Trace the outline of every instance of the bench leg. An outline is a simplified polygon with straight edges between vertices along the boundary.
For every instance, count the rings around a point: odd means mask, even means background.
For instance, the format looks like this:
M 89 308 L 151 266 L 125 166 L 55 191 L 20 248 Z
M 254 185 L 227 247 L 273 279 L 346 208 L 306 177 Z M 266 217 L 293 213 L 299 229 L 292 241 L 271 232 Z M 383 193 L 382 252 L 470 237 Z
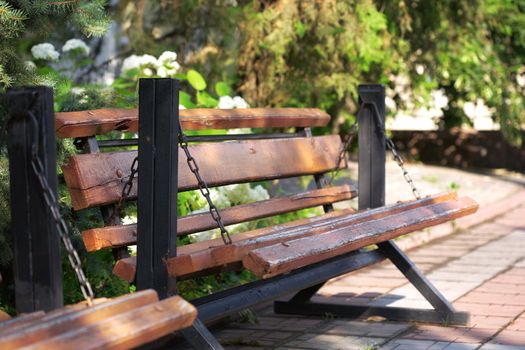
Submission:
M 198 317 L 194 322 L 192 326 L 188 328 L 181 331 L 182 335 L 195 350 L 223 350 L 223 348 L 216 338 L 214 336 L 206 327 Z
M 419 309 L 383 306 L 361 305 L 345 305 L 310 302 L 311 297 L 321 288 L 324 283 L 302 290 L 288 301 L 276 301 L 273 308 L 276 313 L 306 315 L 327 316 L 355 318 L 359 317 L 380 316 L 388 319 L 402 321 L 416 321 L 430 323 L 463 325 L 469 322 L 469 314 L 465 312 L 458 312 L 421 272 L 409 258 L 406 254 L 401 251 L 393 241 L 387 241 L 378 245 L 379 251 L 395 265 L 435 309 Z

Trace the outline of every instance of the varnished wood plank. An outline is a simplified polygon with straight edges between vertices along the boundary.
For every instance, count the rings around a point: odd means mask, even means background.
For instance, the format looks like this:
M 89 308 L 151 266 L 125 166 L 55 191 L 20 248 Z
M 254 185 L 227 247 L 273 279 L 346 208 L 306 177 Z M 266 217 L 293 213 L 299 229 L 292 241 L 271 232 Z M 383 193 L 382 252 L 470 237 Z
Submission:
M 112 271 L 113 274 L 130 283 L 134 282 L 136 277 L 136 260 L 137 262 L 136 256 L 130 256 L 130 257 L 119 259 L 115 264 Z
M 219 212 L 225 225 L 229 225 L 277 215 L 303 209 L 337 202 L 350 199 L 356 196 L 356 191 L 347 185 L 312 190 L 301 193 L 237 206 L 223 209 Z M 86 230 L 82 234 L 85 247 L 89 251 L 94 251 L 109 247 L 114 248 L 136 244 L 137 236 L 137 225 L 128 225 L 110 226 Z M 218 227 L 208 211 L 196 214 L 178 218 L 178 235 L 181 236 Z
M 357 213 L 351 209 L 339 210 L 311 218 L 295 220 L 287 223 L 245 232 L 232 236 L 233 244 L 226 247 L 221 238 L 191 244 L 178 247 L 178 256 L 166 260 L 168 272 L 173 276 L 180 278 L 187 278 L 191 276 L 220 271 L 226 266 L 241 261 L 243 257 L 253 249 L 296 238 L 314 234 L 338 227 L 350 225 L 374 218 L 381 218 L 396 213 L 422 206 L 453 200 L 457 197 L 455 192 L 447 192 L 426 197 L 418 201 L 410 201 Z M 136 260 L 134 256 L 117 261 L 112 273 L 129 282 L 134 282 L 136 269 Z
M 42 318 L 45 314 L 44 311 L 38 311 L 30 313 L 18 315 L 10 319 L 4 321 L 0 323 L 0 334 L 4 333 L 11 329 L 22 327 L 33 322 L 38 319 Z
M 331 117 L 321 110 L 313 108 L 260 108 L 238 109 L 210 109 L 199 108 L 195 109 L 187 109 L 179 111 L 184 130 L 221 129 L 244 128 L 269 128 L 326 126 Z M 107 133 L 116 130 L 134 132 L 138 132 L 138 109 L 126 109 L 113 108 L 103 109 L 56 113 L 56 128 L 57 136 L 62 138 L 85 137 Z
M 338 135 L 270 140 L 239 141 L 190 145 L 191 152 L 199 165 L 201 174 L 209 186 L 214 186 L 320 173 L 332 170 L 336 167 L 341 141 Z M 75 210 L 117 202 L 120 197 L 123 185 L 129 176 L 131 164 L 136 155 L 135 150 L 126 152 L 114 152 L 73 155 L 67 164 L 63 166 L 64 177 L 71 195 L 73 206 Z M 197 188 L 197 181 L 187 166 L 184 152 L 180 151 L 178 180 L 179 192 Z M 129 199 L 136 199 L 137 183 L 136 178 Z
M 21 327 L 12 327 L 8 329 L 0 331 L 0 349 L 15 349 L 59 335 L 70 330 L 84 327 L 89 324 L 100 322 L 115 315 L 150 304 L 157 302 L 158 298 L 156 292 L 152 290 L 146 290 L 141 292 L 125 295 L 120 297 L 96 304 L 91 307 L 84 305 L 76 305 L 73 307 L 67 307 L 54 311 L 36 319 L 32 322 Z
M 10 315 L 5 312 L 1 310 L 0 311 L 0 322 L 3 322 L 8 320 L 11 319 Z
M 178 296 L 174 296 L 161 301 L 130 309 L 125 312 L 118 313 L 103 319 L 92 322 L 87 322 L 81 327 L 70 327 L 65 331 L 31 344 L 31 349 L 53 349 L 76 350 L 81 349 L 85 350 L 98 349 L 130 349 L 148 343 L 176 331 L 190 326 L 196 317 L 197 311 L 193 306 Z
M 343 209 L 345 210 L 335 211 L 317 217 L 295 220 L 287 223 L 238 234 L 232 236 L 233 242 L 239 241 L 245 239 L 255 236 L 273 233 L 282 229 L 306 224 L 318 221 L 324 218 L 340 216 L 354 212 L 354 209 Z M 129 282 L 134 282 L 136 271 L 136 257 L 129 257 L 117 261 L 113 269 L 113 274 Z M 193 253 L 209 249 L 210 248 L 225 245 L 221 238 L 199 242 L 178 247 L 177 251 L 179 256 L 184 259 Z M 223 270 L 223 266 L 217 266 L 214 264 L 209 270 L 197 270 L 198 274 L 192 273 L 188 273 L 181 277 L 187 278 L 196 275 L 202 275 L 208 272 L 215 273 Z M 242 267 L 242 263 L 236 265 L 227 267 L 227 269 Z M 177 263 L 188 264 L 188 262 L 183 262 L 179 259 Z M 173 260 L 170 265 L 176 264 Z
M 455 192 L 448 192 L 427 197 L 420 200 L 406 202 L 356 213 L 352 211 L 336 215 L 337 211 L 304 221 L 299 224 L 285 225 L 246 232 L 233 236 L 233 243 L 225 246 L 220 239 L 196 244 L 194 248 L 190 245 L 184 246 L 184 250 L 179 251 L 177 256 L 167 260 L 167 269 L 172 276 L 183 277 L 201 271 L 210 270 L 214 268 L 240 261 L 246 254 L 255 249 L 303 237 L 315 235 L 340 228 L 346 228 L 363 222 L 392 216 L 392 215 L 416 208 L 452 200 L 456 198 Z
M 253 250 L 243 258 L 243 265 L 254 274 L 263 278 L 267 278 L 322 261 L 370 245 L 386 241 L 407 233 L 419 230 L 474 213 L 478 209 L 478 204 L 470 198 L 462 198 L 457 200 L 440 203 L 413 209 L 379 219 L 330 231 L 314 236 L 301 238 Z

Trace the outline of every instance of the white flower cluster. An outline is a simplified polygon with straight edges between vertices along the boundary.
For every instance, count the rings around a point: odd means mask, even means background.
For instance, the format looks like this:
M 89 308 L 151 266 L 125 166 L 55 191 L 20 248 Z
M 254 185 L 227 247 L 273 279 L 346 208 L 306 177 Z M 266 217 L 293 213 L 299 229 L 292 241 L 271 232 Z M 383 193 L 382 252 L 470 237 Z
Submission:
M 62 50 L 63 52 L 67 52 L 77 50 L 87 55 L 89 54 L 90 50 L 89 46 L 83 41 L 79 39 L 70 39 L 63 45 Z
M 221 109 L 245 108 L 249 108 L 248 104 L 242 97 L 238 96 L 233 97 L 229 96 L 221 96 L 219 100 L 218 108 Z
M 252 188 L 249 184 L 236 184 L 210 189 L 212 202 L 218 207 L 222 208 L 269 199 L 269 194 L 265 188 L 260 185 L 258 185 Z M 192 241 L 196 242 L 220 237 L 220 231 L 216 229 L 193 234 L 189 236 Z M 229 232 L 235 234 L 233 233 L 243 232 L 254 227 L 254 223 L 240 223 L 242 224 L 230 225 L 228 228 Z M 203 212 L 209 209 L 207 202 L 205 207 L 194 212 Z M 199 202 L 203 202 L 203 200 L 199 200 Z
M 53 44 L 49 43 L 43 43 L 35 45 L 31 48 L 31 53 L 35 59 L 45 60 L 52 61 L 58 61 L 60 54 L 55 48 Z M 89 54 L 90 50 L 89 46 L 83 41 L 79 39 L 69 39 L 63 46 L 61 51 L 66 52 L 77 50 L 87 55 Z
M 470 101 L 463 104 L 463 110 L 465 114 L 472 122 L 474 129 L 479 130 L 499 130 L 500 126 L 497 122 L 496 124 L 492 118 L 495 112 L 495 108 L 490 108 L 486 105 L 484 99 L 479 98 L 474 102 Z
M 31 52 L 34 58 L 37 59 L 53 61 L 57 61 L 59 59 L 60 55 L 60 54 L 51 43 L 43 43 L 35 45 L 31 48 Z
M 123 73 L 136 69 L 140 70 L 143 75 L 150 76 L 156 75 L 162 77 L 170 77 L 175 75 L 181 67 L 177 61 L 177 55 L 175 52 L 165 51 L 157 58 L 151 55 L 146 54 L 144 55 L 132 55 L 128 57 L 123 61 L 122 68 Z

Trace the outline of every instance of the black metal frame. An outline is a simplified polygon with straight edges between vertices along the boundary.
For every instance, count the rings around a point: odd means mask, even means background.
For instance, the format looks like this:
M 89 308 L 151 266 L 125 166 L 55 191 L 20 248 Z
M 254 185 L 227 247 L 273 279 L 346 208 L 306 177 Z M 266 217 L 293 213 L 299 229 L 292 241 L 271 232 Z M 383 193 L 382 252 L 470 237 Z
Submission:
M 40 310 L 50 310 L 63 306 L 62 275 L 59 239 L 53 220 L 43 199 L 42 191 L 32 167 L 31 148 L 36 137 L 39 151 L 37 156 L 45 167 L 46 177 L 51 189 L 56 193 L 57 187 L 55 130 L 55 121 L 53 109 L 53 92 L 51 88 L 38 86 L 12 89 L 6 94 L 8 106 L 8 140 L 11 204 L 11 232 L 13 244 L 16 309 L 18 313 Z M 29 117 L 29 110 L 33 113 L 38 124 L 34 126 Z

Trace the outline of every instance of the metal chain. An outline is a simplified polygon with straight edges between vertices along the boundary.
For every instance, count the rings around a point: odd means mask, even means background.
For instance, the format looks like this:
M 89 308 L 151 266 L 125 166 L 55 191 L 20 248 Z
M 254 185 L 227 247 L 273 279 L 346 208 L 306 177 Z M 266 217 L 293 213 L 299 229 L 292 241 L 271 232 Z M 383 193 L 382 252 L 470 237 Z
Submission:
M 389 138 L 385 138 L 387 147 L 391 152 L 397 164 L 401 169 L 405 180 L 411 188 L 412 192 L 414 196 L 417 200 L 421 199 L 421 196 L 406 168 L 404 165 L 405 164 L 403 158 L 399 154 L 393 141 Z
M 345 139 L 341 147 L 336 167 L 332 172 L 331 176 L 326 185 L 331 185 L 341 169 L 341 166 L 345 158 L 346 153 L 351 145 L 354 138 L 357 132 L 357 128 L 358 124 L 356 120 L 351 126 L 349 131 L 345 137 Z M 356 115 L 359 113 L 359 109 L 358 112 Z
M 128 179 L 124 185 L 122 189 L 121 195 L 115 207 L 111 216 L 111 221 L 114 222 L 115 218 L 119 215 L 123 207 L 124 202 L 126 201 L 128 197 L 131 192 L 133 185 L 133 181 L 135 177 L 138 172 L 138 156 L 134 158 L 131 167 L 131 171 Z
M 371 105 L 373 108 L 373 114 L 376 120 L 376 124 L 379 125 L 377 129 L 382 136 L 385 140 L 387 149 L 391 151 L 395 161 L 402 171 L 404 179 L 411 188 L 412 192 L 414 196 L 417 200 L 422 199 L 419 191 L 416 187 L 414 183 L 405 166 L 404 167 L 405 163 L 402 157 L 400 156 L 394 143 L 391 139 L 387 137 L 385 131 L 382 126 L 382 123 L 379 116 L 380 116 L 377 106 L 374 102 L 364 102 L 363 105 Z
M 47 180 L 45 169 L 38 155 L 37 122 L 36 118 L 32 112 L 28 110 L 28 114 L 32 121 L 35 130 L 32 147 L 32 159 L 31 164 L 34 172 L 42 189 L 44 201 L 49 209 L 55 223 L 56 229 L 65 248 L 68 255 L 69 262 L 75 273 L 79 283 L 81 291 L 89 307 L 93 304 L 94 294 L 90 283 L 87 279 L 82 268 L 81 260 L 70 239 L 68 226 L 60 213 L 59 205 L 56 197 Z
M 225 227 L 218 209 L 214 204 L 212 200 L 209 188 L 205 181 L 200 174 L 200 170 L 195 159 L 191 154 L 189 150 L 187 137 L 183 131 L 182 124 L 179 118 L 179 144 L 183 150 L 186 156 L 188 165 L 190 170 L 194 175 L 198 182 L 198 186 L 201 193 L 205 198 L 209 206 L 209 211 L 213 219 L 218 225 L 223 242 L 227 245 L 232 243 L 232 240 L 228 231 Z

